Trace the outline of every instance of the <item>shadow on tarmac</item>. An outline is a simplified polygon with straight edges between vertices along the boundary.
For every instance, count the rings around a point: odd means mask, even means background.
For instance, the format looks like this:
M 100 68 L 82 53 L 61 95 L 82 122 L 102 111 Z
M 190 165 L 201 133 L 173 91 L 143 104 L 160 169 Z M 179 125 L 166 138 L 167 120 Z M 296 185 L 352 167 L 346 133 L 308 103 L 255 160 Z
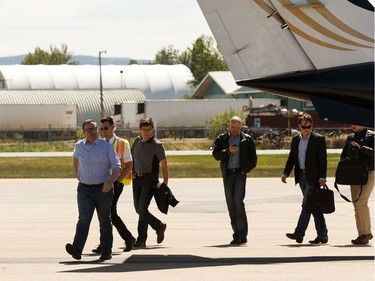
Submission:
M 322 256 L 288 257 L 260 257 L 238 258 L 210 258 L 191 255 L 133 255 L 120 264 L 111 264 L 107 262 L 103 263 L 100 267 L 73 270 L 61 271 L 63 273 L 79 273 L 110 272 L 133 272 L 142 271 L 163 270 L 176 269 L 220 266 L 245 265 L 256 265 L 279 264 L 300 263 L 323 262 L 361 261 L 374 261 L 374 256 Z M 85 262 L 77 261 L 72 261 L 70 262 L 60 262 L 60 264 L 70 265 L 83 264 L 91 264 L 100 263 L 97 261 L 89 261 Z

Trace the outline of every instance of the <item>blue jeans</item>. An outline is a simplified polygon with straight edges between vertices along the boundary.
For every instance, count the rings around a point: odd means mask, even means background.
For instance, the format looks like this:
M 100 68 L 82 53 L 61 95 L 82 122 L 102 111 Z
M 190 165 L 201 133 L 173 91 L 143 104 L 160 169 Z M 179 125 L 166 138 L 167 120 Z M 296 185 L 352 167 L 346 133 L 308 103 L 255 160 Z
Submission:
M 148 209 L 150 203 L 153 196 L 153 190 L 156 186 L 158 182 L 158 173 L 147 173 L 140 177 L 133 179 L 133 192 L 134 206 L 136 211 L 139 216 L 138 225 L 138 236 L 137 240 L 141 241 L 146 242 L 147 238 L 148 224 L 156 231 L 162 226 L 162 222 L 149 212 Z
M 102 192 L 102 185 L 98 185 L 94 187 L 85 185 L 79 182 L 77 190 L 77 199 L 79 216 L 76 228 L 76 232 L 73 243 L 77 247 L 82 251 L 83 250 L 88 236 L 90 225 L 95 209 L 96 209 L 98 216 L 100 227 L 100 243 L 103 253 L 111 253 L 112 251 L 113 236 L 111 218 L 111 209 L 113 194 L 113 187 L 109 192 L 105 193 Z
M 242 238 L 246 238 L 248 233 L 248 225 L 244 202 L 246 187 L 246 174 L 239 172 L 227 174 L 223 179 L 226 202 L 229 213 L 233 234 L 234 239 Z
M 299 183 L 299 185 L 303 195 L 302 209 L 299 218 L 295 232 L 296 237 L 305 237 L 305 232 L 308 226 L 310 218 L 312 214 L 314 218 L 315 227 L 318 237 L 323 238 L 328 238 L 328 232 L 324 216 L 322 212 L 316 212 L 312 213 L 304 207 L 303 203 L 307 200 L 307 196 L 310 190 L 315 187 L 308 184 L 307 179 L 305 173 L 301 173 Z

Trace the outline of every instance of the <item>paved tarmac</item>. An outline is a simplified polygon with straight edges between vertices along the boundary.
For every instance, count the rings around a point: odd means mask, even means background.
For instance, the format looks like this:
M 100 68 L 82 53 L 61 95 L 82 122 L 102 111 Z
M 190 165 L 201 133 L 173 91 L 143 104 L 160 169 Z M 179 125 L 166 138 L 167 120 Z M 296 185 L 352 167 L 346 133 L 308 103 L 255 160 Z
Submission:
M 248 177 L 246 204 L 249 226 L 248 244 L 235 247 L 229 245 L 232 235 L 225 203 L 221 179 L 171 179 L 170 186 L 180 203 L 166 215 L 159 213 L 152 201 L 150 210 L 167 224 L 166 237 L 162 244 L 157 244 L 155 232 L 150 229 L 146 249 L 134 250 L 128 253 L 123 252 L 123 243 L 115 230 L 114 233 L 113 260 L 99 262 L 98 256 L 90 252 L 98 243 L 99 235 L 97 217 L 93 219 L 89 238 L 80 261 L 73 260 L 65 251 L 65 244 L 72 242 L 77 218 L 76 193 L 76 179 L 1 179 L 0 187 L 0 281 L 86 280 L 95 281 L 121 280 L 206 281 L 214 280 L 225 281 L 257 280 L 298 281 L 318 280 L 331 281 L 363 281 L 374 280 L 374 250 L 373 243 L 362 246 L 351 245 L 350 240 L 357 236 L 352 204 L 345 202 L 335 191 L 336 212 L 326 216 L 329 233 L 329 241 L 327 245 L 314 246 L 307 243 L 316 236 L 312 219 L 303 244 L 297 244 L 285 237 L 285 233 L 294 231 L 299 213 L 301 196 L 298 188 L 294 186 L 292 177 L 285 186 L 278 178 L 254 178 Z M 132 233 L 136 235 L 137 216 L 132 205 L 132 189 L 127 187 L 120 199 L 118 211 Z M 348 195 L 348 187 L 343 186 L 341 191 Z M 370 205 L 372 214 L 374 205 L 372 196 Z M 328 185 L 333 186 L 333 179 L 328 179 Z

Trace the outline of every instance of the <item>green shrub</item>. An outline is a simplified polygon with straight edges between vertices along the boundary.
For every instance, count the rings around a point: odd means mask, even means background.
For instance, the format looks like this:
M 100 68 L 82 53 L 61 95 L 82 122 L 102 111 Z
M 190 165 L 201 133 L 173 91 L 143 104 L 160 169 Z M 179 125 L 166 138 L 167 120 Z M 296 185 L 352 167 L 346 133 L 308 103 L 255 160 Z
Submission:
M 232 109 L 231 109 L 218 114 L 214 116 L 209 119 L 207 127 L 208 129 L 208 136 L 210 139 L 214 139 L 219 135 L 222 133 L 226 132 L 228 128 L 228 124 L 230 120 L 233 116 L 237 116 L 241 118 L 244 122 L 244 113 L 240 111 L 238 112 L 237 112 Z

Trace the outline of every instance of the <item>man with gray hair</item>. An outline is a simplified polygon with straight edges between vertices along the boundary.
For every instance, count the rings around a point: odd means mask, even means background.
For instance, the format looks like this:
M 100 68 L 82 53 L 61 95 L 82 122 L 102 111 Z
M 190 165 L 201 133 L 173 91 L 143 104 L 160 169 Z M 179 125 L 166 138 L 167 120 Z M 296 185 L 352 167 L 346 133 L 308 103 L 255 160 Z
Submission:
M 226 202 L 228 208 L 231 224 L 233 231 L 233 240 L 229 243 L 232 245 L 239 245 L 247 243 L 248 225 L 244 201 L 245 195 L 247 174 L 256 167 L 257 161 L 256 149 L 255 144 L 251 136 L 241 131 L 242 125 L 242 120 L 237 116 L 230 118 L 229 127 L 229 131 L 218 136 L 214 142 L 213 153 L 213 157 L 220 162 L 220 166 L 222 173 Z

